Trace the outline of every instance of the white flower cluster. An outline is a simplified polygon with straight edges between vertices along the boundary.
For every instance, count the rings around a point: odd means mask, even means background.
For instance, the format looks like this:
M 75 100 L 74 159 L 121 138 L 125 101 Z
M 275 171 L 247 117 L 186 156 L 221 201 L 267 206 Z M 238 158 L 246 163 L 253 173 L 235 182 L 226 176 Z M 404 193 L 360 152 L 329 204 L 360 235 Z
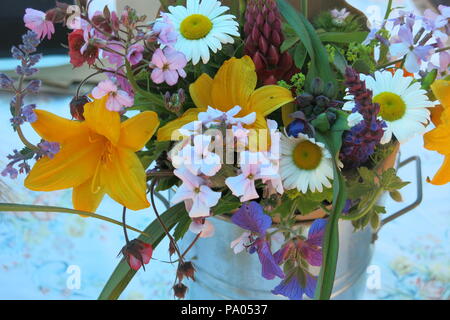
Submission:
M 176 193 L 171 200 L 173 204 L 184 202 L 189 215 L 193 220 L 190 230 L 195 233 L 201 233 L 202 237 L 213 235 L 213 226 L 204 220 L 211 215 L 211 208 L 217 205 L 222 194 L 212 189 L 212 178 L 226 165 L 236 172 L 235 176 L 225 177 L 225 184 L 235 196 L 240 197 L 241 202 L 259 198 L 256 188 L 255 181 L 260 180 L 265 184 L 269 194 L 277 193 L 282 194 L 283 190 L 282 182 L 279 173 L 279 143 L 281 134 L 277 129 L 277 121 L 267 120 L 268 132 L 262 129 L 257 132 L 259 139 L 270 137 L 270 150 L 260 151 L 251 147 L 253 132 L 245 127 L 253 124 L 256 120 L 256 114 L 252 113 L 244 117 L 237 117 L 241 110 L 238 105 L 226 112 L 222 112 L 209 106 L 205 112 L 198 113 L 198 119 L 183 126 L 179 131 L 185 137 L 169 152 L 169 157 L 175 169 L 174 173 L 182 182 L 181 186 L 177 188 Z M 223 157 L 224 152 L 228 155 Z

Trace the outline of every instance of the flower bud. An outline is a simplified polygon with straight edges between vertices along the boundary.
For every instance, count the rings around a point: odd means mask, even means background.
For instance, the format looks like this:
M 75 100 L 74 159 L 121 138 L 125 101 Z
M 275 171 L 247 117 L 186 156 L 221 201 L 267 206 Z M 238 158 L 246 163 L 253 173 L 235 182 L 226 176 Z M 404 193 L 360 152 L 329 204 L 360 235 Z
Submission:
M 187 291 L 188 287 L 181 283 L 179 283 L 173 286 L 174 293 L 174 296 L 180 299 L 184 299 Z
M 85 96 L 78 96 L 80 97 L 75 96 L 70 103 L 70 111 L 73 118 L 80 121 L 84 121 L 85 119 L 83 113 L 84 115 L 84 107 L 89 101 L 88 97 L 84 95 Z
M 4 73 L 0 73 L 0 88 L 3 89 L 12 89 L 14 83 L 12 79 L 5 74 Z
M 180 281 L 182 281 L 184 277 L 194 280 L 195 269 L 192 263 L 193 262 L 183 262 L 185 263 L 180 263 L 177 270 L 177 276 Z
M 317 96 L 318 95 L 322 94 L 324 89 L 324 84 L 321 78 L 315 78 L 311 84 L 312 94 Z
M 137 271 L 141 266 L 145 269 L 144 265 L 149 263 L 153 253 L 153 249 L 152 245 L 146 243 L 138 239 L 133 239 L 135 240 L 130 241 L 122 248 L 121 252 L 129 265 L 132 269 Z
M 302 108 L 311 105 L 312 101 L 314 100 L 314 96 L 309 93 L 305 92 L 304 92 L 296 98 L 296 102 L 298 105 L 298 106 Z

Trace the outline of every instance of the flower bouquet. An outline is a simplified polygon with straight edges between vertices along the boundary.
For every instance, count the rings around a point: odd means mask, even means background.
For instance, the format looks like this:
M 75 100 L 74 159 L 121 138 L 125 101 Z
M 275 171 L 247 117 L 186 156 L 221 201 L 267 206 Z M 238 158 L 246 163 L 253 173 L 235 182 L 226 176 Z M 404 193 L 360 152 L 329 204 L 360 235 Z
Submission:
M 271 293 L 294 299 L 310 298 L 329 299 L 332 293 L 338 254 L 338 220 L 350 220 L 356 230 L 380 227 L 380 216 L 386 212 L 378 199 L 387 192 L 395 201 L 403 201 L 399 190 L 407 184 L 398 177 L 394 165 L 399 145 L 417 135 L 423 135 L 433 121 L 435 127 L 425 134 L 425 147 L 446 156 L 444 163 L 430 183 L 443 184 L 450 182 L 450 95 L 448 73 L 450 56 L 448 44 L 450 8 L 442 5 L 437 12 L 428 10 L 421 16 L 392 8 L 389 0 L 384 20 L 372 23 L 369 31 L 365 18 L 342 8 L 322 12 L 314 17 L 308 17 L 308 1 L 301 1 L 301 13 L 284 0 L 233 1 L 230 9 L 217 0 L 186 0 L 169 7 L 163 0 L 158 17 L 152 22 L 128 6 L 123 12 L 90 10 L 91 1 L 80 0 L 73 6 L 57 2 L 56 7 L 46 12 L 27 9 L 23 20 L 28 30 L 20 46 L 11 48 L 13 57 L 19 61 L 17 82 L 2 73 L 0 86 L 14 94 L 11 104 L 11 125 L 25 146 L 11 154 L 2 175 L 14 178 L 20 173 L 26 175 L 25 186 L 31 190 L 48 192 L 73 188 L 73 209 L 15 204 L 0 204 L 1 211 L 44 211 L 68 213 L 104 220 L 123 227 L 125 244 L 121 251 L 123 258 L 100 295 L 101 299 L 117 299 L 135 273 L 149 263 L 154 249 L 165 236 L 169 239 L 168 255 L 176 257 L 177 270 L 173 294 L 182 299 L 188 290 L 185 279 L 196 279 L 196 266 L 186 255 L 196 244 L 214 236 L 214 223 L 219 216 L 242 229 L 242 235 L 226 245 L 238 255 L 253 254 L 259 258 L 261 279 L 279 279 Z M 53 35 L 55 22 L 67 26 L 70 61 L 74 69 L 87 64 L 94 75 L 103 74 L 105 78 L 90 92 L 81 83 L 70 105 L 72 119 L 66 119 L 24 102 L 25 95 L 37 93 L 41 84 L 39 80 L 25 81 L 38 71 L 35 66 L 42 56 L 36 53 L 40 41 Z M 123 207 L 123 221 L 119 222 L 95 212 L 106 194 Z M 126 225 L 127 210 L 142 210 L 151 222 L 144 231 Z M 27 121 L 43 140 L 36 143 L 30 142 L 21 130 Z M 193 240 L 183 251 L 178 241 L 188 234 L 194 234 Z M 170 203 L 164 213 L 156 204 L 157 198 Z M 129 240 L 129 230 L 140 233 L 137 239 Z

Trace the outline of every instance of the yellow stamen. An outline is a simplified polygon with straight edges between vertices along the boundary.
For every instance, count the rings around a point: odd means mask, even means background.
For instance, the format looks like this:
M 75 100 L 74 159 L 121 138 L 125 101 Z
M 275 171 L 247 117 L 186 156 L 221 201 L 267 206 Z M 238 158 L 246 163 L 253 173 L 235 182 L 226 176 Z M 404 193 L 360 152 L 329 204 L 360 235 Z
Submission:
M 201 39 L 208 35 L 211 30 L 213 26 L 211 20 L 207 17 L 201 14 L 194 14 L 189 16 L 183 20 L 180 26 L 180 33 L 187 39 L 192 40 L 196 40 Z
M 374 103 L 378 103 L 380 106 L 380 110 L 379 114 L 384 120 L 389 121 L 395 121 L 401 119 L 404 115 L 406 111 L 406 105 L 403 100 L 399 95 L 389 92 L 383 92 L 374 97 L 373 100 Z
M 318 167 L 321 161 L 322 157 L 322 151 L 319 146 L 306 140 L 299 143 L 295 148 L 293 154 L 293 159 L 295 164 L 301 169 L 308 170 L 312 170 Z

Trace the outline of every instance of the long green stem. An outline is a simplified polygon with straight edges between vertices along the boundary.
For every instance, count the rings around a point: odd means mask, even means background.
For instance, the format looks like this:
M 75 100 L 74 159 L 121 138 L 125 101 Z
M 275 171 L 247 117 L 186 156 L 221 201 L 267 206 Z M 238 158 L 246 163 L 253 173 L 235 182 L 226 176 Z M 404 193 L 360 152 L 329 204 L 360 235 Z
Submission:
M 390 14 L 392 10 L 392 8 L 393 0 L 389 0 L 388 3 L 388 4 L 384 18 L 384 20 L 387 20 L 388 19 Z
M 308 16 L 309 7 L 308 4 L 308 0 L 301 0 L 301 9 L 303 13 L 306 18 L 310 18 Z
M 93 213 L 76 210 L 67 208 L 48 206 L 31 205 L 27 205 L 8 203 L 0 203 L 0 213 L 15 212 L 41 212 L 64 213 L 72 214 L 90 217 L 97 219 L 114 224 L 120 226 L 124 226 L 128 229 L 132 231 L 137 232 L 147 237 L 151 237 L 149 235 L 140 230 L 130 226 L 125 225 L 118 221 L 108 217 Z

